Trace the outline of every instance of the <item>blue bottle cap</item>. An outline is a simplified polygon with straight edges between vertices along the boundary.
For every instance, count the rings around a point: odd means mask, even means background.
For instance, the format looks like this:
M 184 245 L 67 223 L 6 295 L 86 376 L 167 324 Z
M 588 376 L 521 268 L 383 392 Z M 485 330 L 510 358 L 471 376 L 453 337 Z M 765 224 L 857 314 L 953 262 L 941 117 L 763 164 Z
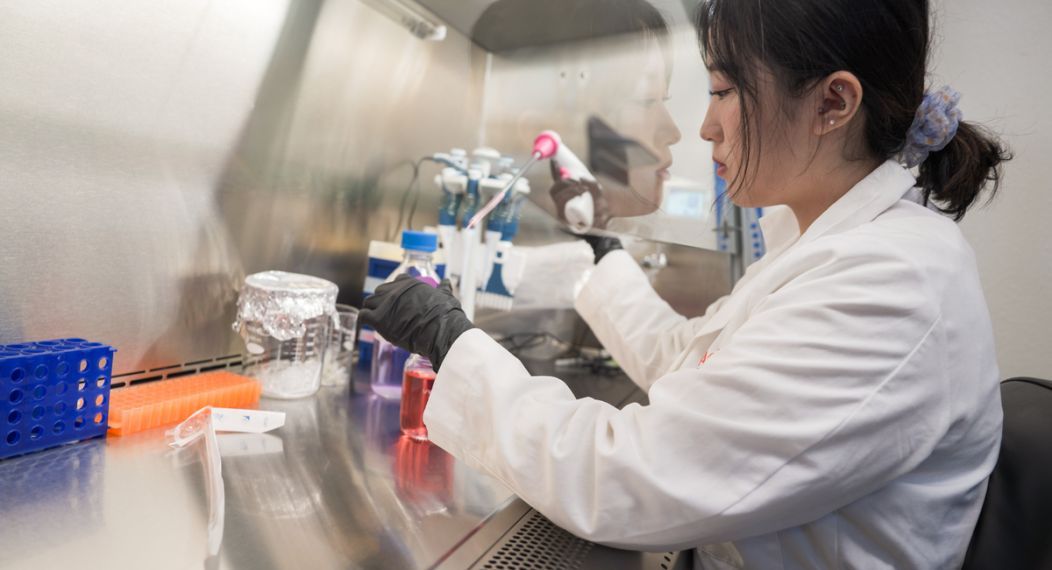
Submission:
M 405 230 L 402 233 L 402 239 L 401 244 L 403 249 L 429 252 L 433 252 L 437 250 L 438 242 L 438 236 L 433 233 L 419 231 Z

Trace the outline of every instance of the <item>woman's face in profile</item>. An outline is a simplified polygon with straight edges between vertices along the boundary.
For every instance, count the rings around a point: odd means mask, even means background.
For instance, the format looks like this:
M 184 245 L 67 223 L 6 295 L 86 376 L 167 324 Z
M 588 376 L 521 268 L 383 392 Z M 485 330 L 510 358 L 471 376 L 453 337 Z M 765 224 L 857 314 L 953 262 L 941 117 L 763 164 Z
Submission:
M 627 65 L 623 66 L 617 92 L 611 94 L 610 117 L 604 117 L 620 135 L 635 140 L 654 155 L 656 162 L 648 165 L 632 165 L 628 172 L 628 186 L 604 181 L 604 194 L 609 204 L 611 215 L 616 217 L 639 216 L 656 211 L 662 203 L 664 184 L 669 175 L 668 169 L 672 162 L 671 146 L 680 140 L 681 135 L 666 106 L 670 70 L 666 62 L 666 55 L 658 41 L 653 38 L 646 38 L 643 49 L 629 54 Z

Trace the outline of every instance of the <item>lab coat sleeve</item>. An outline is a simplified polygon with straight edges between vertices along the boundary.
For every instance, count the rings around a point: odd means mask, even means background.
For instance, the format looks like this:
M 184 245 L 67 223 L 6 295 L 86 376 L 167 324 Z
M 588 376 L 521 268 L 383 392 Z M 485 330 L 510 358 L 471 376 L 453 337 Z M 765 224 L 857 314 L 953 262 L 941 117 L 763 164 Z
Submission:
M 694 337 L 696 332 L 720 306 L 725 298 L 710 306 L 703 317 L 689 319 L 677 313 L 654 291 L 644 272 L 626 251 L 615 251 L 608 254 L 597 266 L 576 296 L 575 309 L 589 325 L 599 340 L 633 381 L 645 390 L 658 378 L 670 369 Z
M 594 252 L 588 244 L 581 240 L 534 247 L 513 247 L 505 258 L 503 273 L 504 283 L 513 294 L 516 310 L 552 309 L 567 309 L 573 307 L 578 283 L 583 283 L 594 266 Z
M 480 330 L 468 331 L 456 341 L 437 377 L 424 419 L 433 442 L 471 465 L 489 472 L 541 513 L 577 536 L 618 547 L 656 550 L 675 549 L 754 536 L 809 522 L 875 491 L 923 461 L 948 428 L 947 402 L 951 388 L 941 373 L 938 313 L 926 300 L 933 298 L 914 267 L 886 256 L 857 253 L 845 259 L 832 253 L 806 262 L 811 267 L 766 298 L 723 348 L 698 369 L 683 369 L 659 378 L 650 391 L 650 405 L 632 404 L 621 410 L 592 399 L 575 399 L 565 384 L 553 377 L 531 377 L 519 361 Z

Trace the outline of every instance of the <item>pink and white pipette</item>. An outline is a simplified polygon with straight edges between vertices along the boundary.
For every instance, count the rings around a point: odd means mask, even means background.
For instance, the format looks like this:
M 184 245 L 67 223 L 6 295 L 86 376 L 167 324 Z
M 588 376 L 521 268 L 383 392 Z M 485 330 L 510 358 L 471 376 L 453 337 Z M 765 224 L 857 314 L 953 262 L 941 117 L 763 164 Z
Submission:
M 555 131 L 545 130 L 536 137 L 530 159 L 524 164 L 503 190 L 496 195 L 472 217 L 467 226 L 473 228 L 500 203 L 515 184 L 539 159 L 554 159 L 559 167 L 560 178 L 594 182 L 595 178 L 576 155 L 562 142 L 560 136 Z M 563 215 L 574 233 L 585 233 L 592 227 L 594 215 L 594 203 L 590 193 L 585 192 L 565 203 Z

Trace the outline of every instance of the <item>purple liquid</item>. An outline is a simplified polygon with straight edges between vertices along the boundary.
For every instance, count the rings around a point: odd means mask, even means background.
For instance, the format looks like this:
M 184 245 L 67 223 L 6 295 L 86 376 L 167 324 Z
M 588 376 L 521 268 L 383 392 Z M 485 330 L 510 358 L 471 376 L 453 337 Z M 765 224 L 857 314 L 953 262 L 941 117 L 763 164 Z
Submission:
M 401 399 L 405 360 L 410 356 L 409 352 L 394 345 L 385 340 L 377 334 L 374 341 L 374 345 L 371 380 L 371 386 L 374 393 L 386 399 Z
M 435 278 L 422 272 L 417 267 L 409 267 L 405 273 L 432 287 L 439 287 L 439 282 Z
M 405 362 L 410 356 L 409 352 L 394 345 L 384 339 L 378 332 L 375 336 L 372 365 L 370 380 L 372 391 L 383 398 L 391 400 L 400 400 L 402 396 L 404 369 Z M 418 267 L 410 266 L 404 272 L 410 276 L 432 287 L 436 287 L 440 284 L 433 276 L 421 271 Z

